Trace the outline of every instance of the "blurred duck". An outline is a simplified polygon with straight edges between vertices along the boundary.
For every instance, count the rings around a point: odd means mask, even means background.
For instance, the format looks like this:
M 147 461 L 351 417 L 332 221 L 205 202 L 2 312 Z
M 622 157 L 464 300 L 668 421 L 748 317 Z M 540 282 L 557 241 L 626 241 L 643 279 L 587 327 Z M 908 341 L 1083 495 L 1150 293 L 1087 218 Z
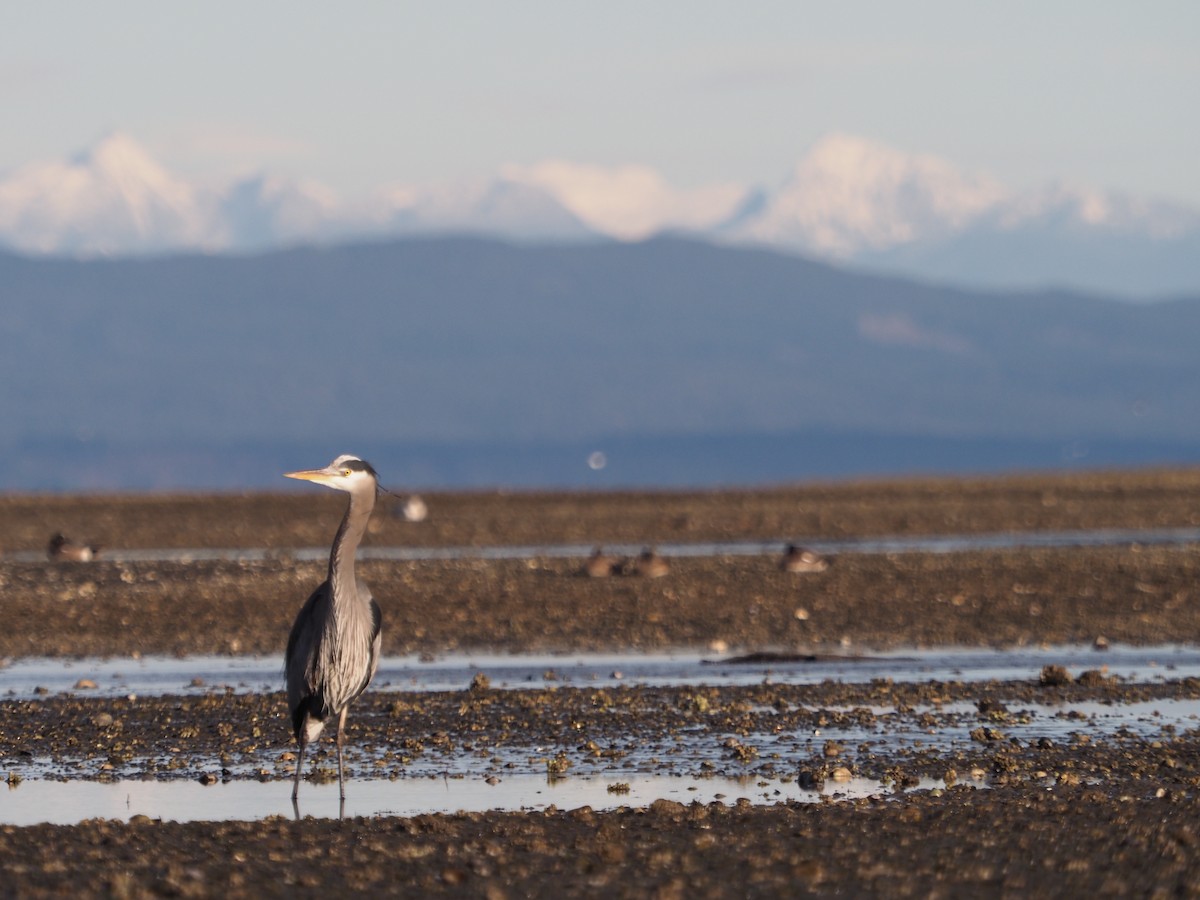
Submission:
M 794 544 L 789 544 L 786 548 L 780 563 L 781 570 L 794 573 L 807 573 L 824 572 L 830 564 L 824 557 L 812 550 L 800 547 Z
M 48 558 L 52 561 L 69 561 L 84 562 L 94 560 L 99 554 L 101 548 L 97 545 L 90 545 L 73 542 L 61 533 L 56 533 L 50 540 L 47 550 Z
M 594 578 L 608 577 L 619 572 L 621 567 L 620 561 L 604 553 L 602 547 L 596 547 L 592 553 L 585 562 L 583 568 L 583 574 Z
M 653 548 L 645 548 L 637 558 L 634 564 L 634 572 L 638 575 L 654 578 L 665 576 L 669 573 L 669 567 L 666 561 L 659 556 Z

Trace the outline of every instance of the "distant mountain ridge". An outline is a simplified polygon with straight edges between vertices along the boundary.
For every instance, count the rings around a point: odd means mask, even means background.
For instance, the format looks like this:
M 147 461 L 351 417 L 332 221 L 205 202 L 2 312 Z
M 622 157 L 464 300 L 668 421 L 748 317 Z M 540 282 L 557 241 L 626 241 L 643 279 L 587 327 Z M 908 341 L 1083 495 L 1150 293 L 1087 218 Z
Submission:
M 416 235 L 479 234 L 521 241 L 639 240 L 670 231 L 723 243 L 758 245 L 876 270 L 969 286 L 998 288 L 1059 286 L 1140 298 L 1190 293 L 1200 289 L 1200 210 L 1059 184 L 1033 192 L 1013 192 L 986 175 L 965 174 L 943 159 L 907 154 L 849 135 L 831 135 L 814 145 L 779 186 L 718 184 L 680 190 L 644 165 L 609 168 L 552 160 L 529 166 L 504 166 L 494 177 L 471 182 L 383 187 L 367 196 L 348 200 L 315 183 L 262 174 L 217 186 L 193 184 L 170 173 L 131 137 L 117 133 L 72 160 L 33 163 L 0 176 L 0 242 L 20 252 L 88 257 L 140 255 L 187 251 L 247 253 L 290 246 Z
M 927 446 L 929 460 L 957 456 L 957 469 L 1018 465 L 1106 445 L 1118 460 L 1200 459 L 1200 366 L 1200 297 L 1135 305 L 1065 292 L 1015 293 L 973 292 L 856 273 L 790 255 L 675 238 L 533 246 L 479 238 L 443 237 L 303 248 L 244 256 L 187 255 L 108 260 L 73 260 L 0 254 L 6 313 L 0 327 L 1 460 L 36 479 L 63 478 L 62 471 L 37 471 L 48 462 L 102 454 L 112 479 L 146 477 L 119 471 L 159 447 L 184 468 L 219 465 L 220 454 L 248 447 L 327 446 L 329 453 L 409 446 L 477 448 L 463 468 L 487 471 L 487 447 L 505 447 L 532 479 L 539 448 L 623 445 L 660 468 L 629 474 L 626 481 L 666 483 L 698 468 L 670 458 L 692 446 L 724 447 L 709 467 L 753 476 L 756 445 L 774 447 L 759 476 L 776 480 L 831 470 L 830 459 L 912 459 Z M 449 465 L 450 451 L 423 455 L 430 467 Z M 819 466 L 803 456 L 814 446 L 828 458 Z M 834 450 L 826 435 L 848 436 Z

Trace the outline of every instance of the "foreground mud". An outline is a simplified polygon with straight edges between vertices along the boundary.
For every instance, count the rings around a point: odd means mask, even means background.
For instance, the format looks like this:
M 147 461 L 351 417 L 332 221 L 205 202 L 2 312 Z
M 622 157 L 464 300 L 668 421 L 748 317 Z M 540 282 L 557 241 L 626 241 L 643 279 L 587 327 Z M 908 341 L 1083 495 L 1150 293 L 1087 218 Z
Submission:
M 860 896 L 950 897 L 1193 896 L 1200 890 L 1198 810 L 1193 800 L 1130 794 L 1123 789 L 1070 786 L 1049 791 L 1040 787 L 985 791 L 956 787 L 937 797 L 929 793 L 850 803 L 765 807 L 679 804 L 661 800 L 649 807 L 602 814 L 586 809 L 563 812 L 426 816 L 408 819 L 197 824 L 95 822 L 72 828 L 45 826 L 0 831 L 8 891 L 27 896 L 98 894 L 113 896 L 320 896 L 356 892 L 369 896 L 544 897 L 747 897 Z
M 354 889 L 372 895 L 681 897 L 846 895 L 933 896 L 1194 895 L 1200 891 L 1200 736 L 1168 726 L 1098 735 L 1083 717 L 1055 739 L 1023 739 L 1018 726 L 1028 705 L 1050 705 L 1071 721 L 1073 704 L 1200 698 L 1200 682 L 1189 678 L 1132 684 L 1107 676 L 1100 652 L 1095 670 L 1069 681 L 1054 674 L 1003 683 L 930 682 L 687 688 L 587 688 L 496 692 L 482 682 L 442 694 L 369 693 L 351 713 L 349 764 L 354 777 L 402 778 L 467 757 L 479 763 L 466 777 L 504 777 L 513 765 L 559 778 L 637 771 L 693 775 L 750 775 L 764 783 L 821 783 L 841 768 L 885 785 L 869 800 L 762 806 L 657 802 L 647 808 L 441 815 L 406 818 L 199 823 L 91 821 L 72 826 L 0 827 L 1 892 L 23 896 L 314 896 Z M 789 575 L 770 556 L 675 560 L 664 578 L 580 576 L 581 560 L 367 562 L 360 568 L 385 610 L 385 652 L 705 649 L 822 652 L 905 646 L 1200 642 L 1200 549 L 1127 544 L 1100 548 L 899 555 L 841 554 L 825 572 Z M 288 548 L 326 545 L 341 513 L 340 497 L 309 496 L 0 499 L 0 547 L 9 554 L 39 550 L 56 530 L 113 548 L 258 547 L 277 555 L 256 563 L 0 562 L 0 657 L 279 652 L 296 609 L 325 572 L 321 563 L 294 563 Z M 697 494 L 433 495 L 429 521 L 413 525 L 381 509 L 369 540 L 377 545 L 638 544 L 709 540 L 806 540 L 887 534 L 973 533 L 1036 529 L 1193 527 L 1200 524 L 1200 471 L 965 481 L 928 481 Z M 68 778 L 263 779 L 286 789 L 293 759 L 280 695 L 212 692 L 199 697 L 105 698 L 72 695 L 0 700 L 0 762 L 16 793 L 32 758 Z M 851 727 L 877 732 L 970 733 L 950 749 L 912 742 L 897 748 L 870 737 L 832 746 L 819 732 Z M 329 748 L 316 755 L 317 778 L 331 776 Z M 671 752 L 682 736 L 696 752 Z

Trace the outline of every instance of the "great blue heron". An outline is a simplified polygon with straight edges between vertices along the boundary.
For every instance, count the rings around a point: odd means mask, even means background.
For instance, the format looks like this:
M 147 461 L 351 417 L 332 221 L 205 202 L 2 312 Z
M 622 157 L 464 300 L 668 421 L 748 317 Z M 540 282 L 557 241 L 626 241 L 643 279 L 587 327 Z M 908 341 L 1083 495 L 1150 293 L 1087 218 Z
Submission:
M 310 596 L 297 617 L 290 632 L 284 661 L 291 723 L 299 746 L 292 799 L 297 800 L 306 746 L 319 737 L 328 719 L 337 719 L 336 745 L 340 796 L 344 801 L 343 730 L 349 704 L 365 690 L 376 672 L 381 644 L 381 611 L 366 585 L 355 576 L 355 554 L 373 509 L 378 488 L 377 472 L 366 462 L 352 455 L 339 456 L 325 468 L 286 473 L 286 477 L 307 480 L 349 493 L 349 504 L 332 544 L 327 578 Z

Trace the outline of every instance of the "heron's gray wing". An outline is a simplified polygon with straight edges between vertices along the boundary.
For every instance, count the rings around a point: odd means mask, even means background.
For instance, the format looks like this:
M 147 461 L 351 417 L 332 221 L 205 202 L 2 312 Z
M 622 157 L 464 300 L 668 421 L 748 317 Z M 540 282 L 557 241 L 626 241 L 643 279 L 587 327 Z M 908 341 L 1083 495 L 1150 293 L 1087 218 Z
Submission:
M 372 617 L 372 645 L 376 644 L 380 641 L 382 622 L 382 612 L 377 602 L 372 598 L 370 601 L 370 605 Z
M 377 669 L 381 648 L 382 612 L 377 602 L 372 598 L 370 605 L 373 623 L 370 661 L 368 683 L 374 676 Z
M 302 663 L 301 671 L 307 668 L 307 658 L 301 661 L 296 659 L 297 649 L 306 645 L 310 652 L 315 646 L 314 638 L 319 637 L 319 630 L 316 626 L 316 607 L 328 590 L 327 581 L 313 591 L 299 612 L 290 631 L 285 653 L 285 671 L 290 675 L 294 666 Z
M 326 713 L 325 706 L 326 698 L 320 695 L 311 679 L 313 662 L 322 639 L 323 621 L 327 608 L 329 585 L 325 581 L 310 596 L 298 614 L 290 632 L 285 655 L 285 679 L 293 729 L 298 738 L 306 713 L 322 720 Z

